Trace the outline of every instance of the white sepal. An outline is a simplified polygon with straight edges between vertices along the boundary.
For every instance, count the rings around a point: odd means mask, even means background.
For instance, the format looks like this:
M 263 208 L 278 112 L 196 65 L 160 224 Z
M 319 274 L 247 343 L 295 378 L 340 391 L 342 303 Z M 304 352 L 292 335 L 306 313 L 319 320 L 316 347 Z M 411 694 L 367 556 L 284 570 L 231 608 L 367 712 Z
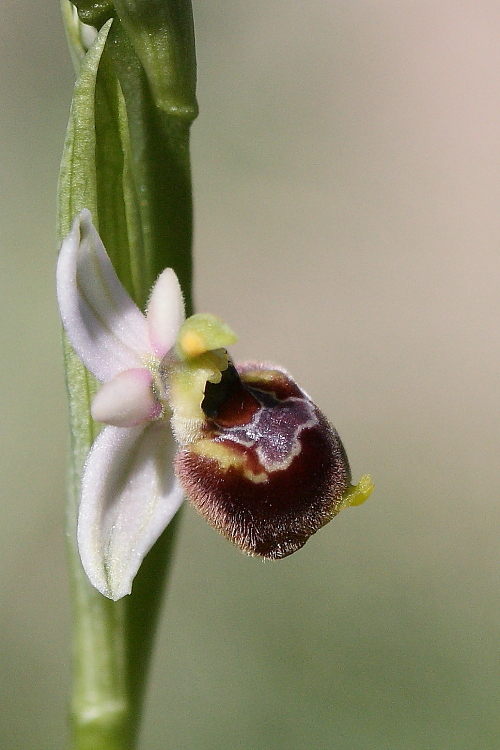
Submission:
M 62 243 L 57 270 L 57 292 L 62 321 L 71 344 L 86 367 L 101 381 L 111 380 L 119 371 L 141 366 L 141 357 L 150 351 L 146 321 L 144 316 L 123 287 L 116 274 L 100 238 L 92 223 L 90 212 L 84 209 L 75 219 L 70 232 Z
M 152 389 L 153 377 L 150 371 L 144 367 L 127 370 L 120 373 L 101 387 L 93 401 L 91 411 L 94 420 L 119 427 L 132 427 L 159 417 L 162 410 L 161 404 L 154 398 Z
M 91 583 L 104 595 L 113 600 L 117 600 L 130 593 L 133 580 L 145 556 L 171 520 L 183 501 L 183 491 L 173 471 L 173 463 L 176 447 L 171 431 L 160 420 L 143 427 L 123 428 L 108 426 L 100 433 L 87 457 L 82 480 L 82 493 L 78 524 L 78 542 L 82 563 Z
M 185 318 L 183 297 L 176 274 L 172 269 L 165 269 L 158 278 L 152 290 L 147 311 L 147 321 L 150 345 L 154 354 L 161 360 L 173 346 L 180 328 Z

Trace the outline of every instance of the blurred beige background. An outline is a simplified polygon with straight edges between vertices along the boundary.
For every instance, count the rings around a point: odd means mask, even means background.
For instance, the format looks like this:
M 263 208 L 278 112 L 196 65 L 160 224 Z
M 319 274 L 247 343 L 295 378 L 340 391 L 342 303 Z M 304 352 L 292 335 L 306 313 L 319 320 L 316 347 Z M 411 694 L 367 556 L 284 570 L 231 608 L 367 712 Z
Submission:
M 500 744 L 499 665 L 500 599 L 499 407 L 500 359 L 498 340 L 500 249 L 500 6 L 492 1 L 360 1 L 196 0 L 201 115 L 192 132 L 196 209 L 196 284 L 198 308 L 220 314 L 240 333 L 237 358 L 267 358 L 286 364 L 336 425 L 348 449 L 355 478 L 370 470 L 377 492 L 364 507 L 344 512 L 292 558 L 273 564 L 245 558 L 187 509 L 170 593 L 159 636 L 142 744 L 143 750 L 420 750 L 424 748 L 496 750 Z M 69 610 L 61 524 L 66 412 L 53 284 L 55 185 L 73 79 L 56 0 L 29 4 L 0 0 L 1 381 L 2 419 L 0 458 L 4 490 L 0 511 L 0 739 L 3 750 L 49 750 L 66 747 L 66 698 L 69 681 Z

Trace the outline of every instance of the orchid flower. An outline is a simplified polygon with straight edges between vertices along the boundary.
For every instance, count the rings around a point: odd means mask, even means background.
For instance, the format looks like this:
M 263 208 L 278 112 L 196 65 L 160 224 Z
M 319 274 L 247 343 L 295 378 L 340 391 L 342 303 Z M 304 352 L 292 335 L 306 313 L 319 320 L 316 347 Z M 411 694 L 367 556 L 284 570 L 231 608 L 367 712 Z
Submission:
M 62 321 L 71 345 L 87 369 L 103 384 L 91 406 L 92 419 L 106 424 L 91 448 L 84 466 L 78 524 L 78 543 L 82 564 L 92 585 L 114 601 L 129 593 L 142 560 L 180 507 L 185 493 L 208 522 L 248 554 L 274 559 L 290 555 L 344 507 L 363 503 L 373 488 L 367 476 L 354 488 L 350 483 L 350 468 L 340 438 L 312 401 L 281 366 L 262 363 L 233 364 L 225 348 L 237 339 L 225 323 L 213 315 L 195 315 L 185 320 L 183 300 L 177 277 L 170 268 L 162 272 L 154 285 L 145 315 L 139 310 L 118 279 L 88 211 L 79 213 L 61 247 L 57 272 L 57 292 Z

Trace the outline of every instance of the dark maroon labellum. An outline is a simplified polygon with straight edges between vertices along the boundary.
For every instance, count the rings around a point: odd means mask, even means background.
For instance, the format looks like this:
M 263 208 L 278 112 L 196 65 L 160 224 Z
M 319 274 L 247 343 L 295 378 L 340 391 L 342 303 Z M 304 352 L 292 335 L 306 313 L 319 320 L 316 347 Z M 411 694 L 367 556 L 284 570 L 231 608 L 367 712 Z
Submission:
M 273 366 L 250 363 L 236 368 L 231 364 L 219 384 L 207 383 L 202 408 L 207 417 L 206 437 L 186 447 L 177 454 L 176 467 L 177 474 L 189 498 L 207 521 L 247 553 L 273 559 L 281 558 L 291 554 L 304 545 L 308 538 L 337 514 L 342 497 L 350 482 L 349 464 L 339 436 L 319 410 L 288 374 Z

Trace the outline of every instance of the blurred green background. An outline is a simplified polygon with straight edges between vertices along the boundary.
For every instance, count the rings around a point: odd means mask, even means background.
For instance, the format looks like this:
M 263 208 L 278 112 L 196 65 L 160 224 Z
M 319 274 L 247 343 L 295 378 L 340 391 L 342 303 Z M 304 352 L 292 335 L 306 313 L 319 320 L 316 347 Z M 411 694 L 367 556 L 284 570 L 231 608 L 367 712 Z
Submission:
M 500 745 L 499 457 L 500 9 L 495 1 L 298 0 L 195 0 L 201 114 L 192 134 L 196 211 L 196 296 L 199 310 L 221 314 L 240 335 L 236 358 L 268 358 L 288 367 L 339 429 L 351 459 L 355 479 L 369 470 L 377 483 L 375 495 L 361 508 L 345 511 L 292 558 L 267 564 L 244 557 L 186 508 L 172 583 L 159 635 L 140 750 L 421 750 L 425 748 L 497 750 Z M 2 421 L 0 460 L 4 491 L 0 511 L 0 743 L 3 750 L 52 750 L 66 747 L 70 622 L 62 527 L 66 411 L 54 290 L 56 180 L 73 80 L 56 0 L 26 4 L 0 0 L 1 379 Z

